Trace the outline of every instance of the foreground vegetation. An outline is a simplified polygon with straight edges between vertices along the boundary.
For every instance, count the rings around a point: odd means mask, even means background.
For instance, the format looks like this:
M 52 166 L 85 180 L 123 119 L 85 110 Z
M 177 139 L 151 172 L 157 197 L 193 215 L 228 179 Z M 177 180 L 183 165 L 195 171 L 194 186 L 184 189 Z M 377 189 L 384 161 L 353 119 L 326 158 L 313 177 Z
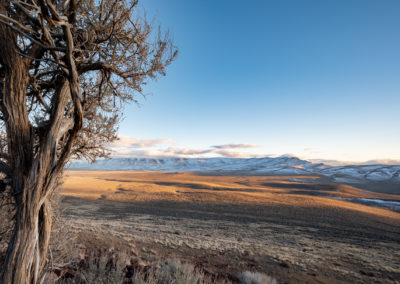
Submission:
M 262 273 L 246 271 L 239 274 L 236 280 L 219 278 L 218 275 L 210 275 L 200 268 L 188 263 L 185 263 L 178 260 L 168 260 L 153 266 L 143 264 L 135 258 L 130 257 L 126 254 L 98 250 L 97 252 L 89 252 L 81 259 L 76 259 L 70 264 L 62 269 L 52 269 L 50 267 L 45 279 L 45 283 L 57 283 L 61 284 L 84 283 L 98 283 L 111 284 L 115 283 L 138 284 L 165 284 L 169 283 L 180 284 L 205 284 L 218 283 L 269 284 L 275 284 L 276 280 Z

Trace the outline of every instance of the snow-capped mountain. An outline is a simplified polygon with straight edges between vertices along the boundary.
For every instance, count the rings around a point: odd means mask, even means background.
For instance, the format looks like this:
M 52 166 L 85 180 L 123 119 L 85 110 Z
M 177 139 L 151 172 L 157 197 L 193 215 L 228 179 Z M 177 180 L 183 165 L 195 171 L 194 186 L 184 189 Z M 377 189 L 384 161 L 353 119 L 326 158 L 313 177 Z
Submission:
M 196 158 L 117 158 L 100 160 L 92 164 L 85 161 L 76 161 L 69 165 L 68 170 L 124 170 L 147 171 L 214 172 L 240 172 L 248 174 L 272 174 L 295 175 L 319 175 L 328 177 L 337 182 L 356 183 L 368 181 L 387 181 L 400 183 L 400 165 L 360 165 L 330 166 L 320 163 L 313 163 L 293 157 L 282 156 L 275 158 L 208 158 L 204 159 Z
M 331 177 L 334 181 L 341 182 L 349 182 L 378 181 L 388 181 L 393 182 L 400 183 L 400 165 L 347 165 L 349 166 L 344 166 L 328 167 L 320 171 L 319 174 Z

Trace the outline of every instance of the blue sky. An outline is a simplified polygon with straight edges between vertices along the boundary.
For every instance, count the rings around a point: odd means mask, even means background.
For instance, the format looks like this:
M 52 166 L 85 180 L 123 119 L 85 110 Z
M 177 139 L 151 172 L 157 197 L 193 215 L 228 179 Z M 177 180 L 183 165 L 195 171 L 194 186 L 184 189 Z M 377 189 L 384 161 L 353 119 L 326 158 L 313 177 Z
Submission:
M 121 124 L 119 133 L 122 139 L 114 145 L 122 156 L 173 156 L 196 157 L 221 156 L 238 157 L 291 154 L 304 158 L 314 158 L 359 161 L 374 159 L 400 159 L 400 0 L 278 0 L 274 1 L 262 0 L 241 1 L 231 0 L 142 0 L 139 5 L 155 23 L 170 29 L 180 53 L 177 59 L 167 70 L 167 76 L 151 82 L 145 87 L 146 99 L 139 99 L 140 105 L 126 106 L 125 119 Z

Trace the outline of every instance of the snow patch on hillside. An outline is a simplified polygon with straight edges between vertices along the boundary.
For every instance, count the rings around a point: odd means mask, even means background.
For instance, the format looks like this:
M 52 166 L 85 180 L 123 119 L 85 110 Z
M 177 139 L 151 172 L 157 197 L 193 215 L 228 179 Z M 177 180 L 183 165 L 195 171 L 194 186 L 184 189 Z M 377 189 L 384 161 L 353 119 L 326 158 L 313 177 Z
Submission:
M 164 171 L 187 172 L 243 172 L 249 174 L 271 174 L 294 175 L 319 175 L 328 177 L 337 182 L 356 183 L 370 181 L 376 182 L 387 181 L 400 183 L 400 165 L 395 165 L 391 166 L 385 165 L 358 165 L 336 166 L 330 166 L 320 163 L 313 163 L 293 157 L 285 156 L 274 158 L 269 157 L 263 158 L 158 158 L 122 158 L 106 159 L 100 160 L 93 164 L 85 161 L 76 161 L 69 165 L 68 169 L 73 170 L 96 170 L 115 171 L 119 170 L 148 171 Z

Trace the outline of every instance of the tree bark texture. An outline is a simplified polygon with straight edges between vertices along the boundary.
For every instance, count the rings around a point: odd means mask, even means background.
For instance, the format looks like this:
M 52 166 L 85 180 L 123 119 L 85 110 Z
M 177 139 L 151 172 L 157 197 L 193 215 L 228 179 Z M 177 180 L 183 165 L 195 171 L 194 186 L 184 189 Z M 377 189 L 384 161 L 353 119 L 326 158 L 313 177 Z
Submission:
M 51 229 L 51 212 L 49 206 L 48 197 L 55 187 L 57 177 L 62 169 L 58 170 L 55 167 L 57 142 L 62 122 L 63 109 L 67 101 L 69 88 L 66 82 L 59 92 L 58 111 L 54 113 L 52 122 L 45 137 L 42 142 L 42 147 L 36 157 L 32 157 L 33 136 L 31 134 L 32 129 L 27 121 L 27 116 L 21 115 L 25 113 L 25 93 L 21 91 L 26 83 L 26 75 L 23 70 L 23 64 L 19 63 L 21 68 L 14 68 L 5 82 L 5 88 L 3 94 L 4 103 L 8 116 L 6 122 L 9 144 L 9 154 L 12 167 L 12 182 L 11 186 L 16 204 L 16 211 L 14 227 L 3 269 L 3 284 L 39 283 L 40 274 L 46 264 L 48 247 Z M 13 111 L 18 108 L 21 111 Z
M 151 25 L 144 19 L 135 19 L 138 0 L 80 0 L 55 1 L 51 0 L 0 0 L 0 172 L 7 173 L 0 186 L 10 188 L 15 207 L 14 228 L 0 276 L 0 284 L 39 283 L 46 261 L 51 225 L 51 216 L 48 198 L 54 190 L 65 165 L 71 156 L 79 159 L 84 158 L 94 161 L 99 157 L 107 158 L 111 153 L 106 147 L 117 138 L 117 126 L 120 111 L 127 102 L 135 101 L 134 94 L 143 92 L 142 87 L 148 78 L 155 78 L 159 75 L 165 75 L 165 68 L 178 56 L 168 32 L 153 34 Z
M 3 271 L 0 283 L 7 284 L 39 283 L 41 276 L 40 274 L 46 264 L 51 228 L 51 212 L 47 198 L 54 189 L 57 177 L 63 167 L 55 167 L 57 144 L 65 106 L 69 97 L 68 83 L 64 83 L 58 92 L 57 107 L 52 115 L 52 121 L 42 142 L 42 146 L 39 152 L 33 157 L 34 131 L 29 122 L 26 98 L 26 92 L 29 76 L 26 62 L 17 55 L 13 46 L 6 46 L 13 44 L 14 36 L 5 26 L 0 26 L 0 38 L 10 38 L 10 41 L 0 43 L 6 72 L 2 90 L 3 112 L 7 134 L 9 163 L 11 170 L 11 186 L 16 208 L 14 227 L 3 267 Z

